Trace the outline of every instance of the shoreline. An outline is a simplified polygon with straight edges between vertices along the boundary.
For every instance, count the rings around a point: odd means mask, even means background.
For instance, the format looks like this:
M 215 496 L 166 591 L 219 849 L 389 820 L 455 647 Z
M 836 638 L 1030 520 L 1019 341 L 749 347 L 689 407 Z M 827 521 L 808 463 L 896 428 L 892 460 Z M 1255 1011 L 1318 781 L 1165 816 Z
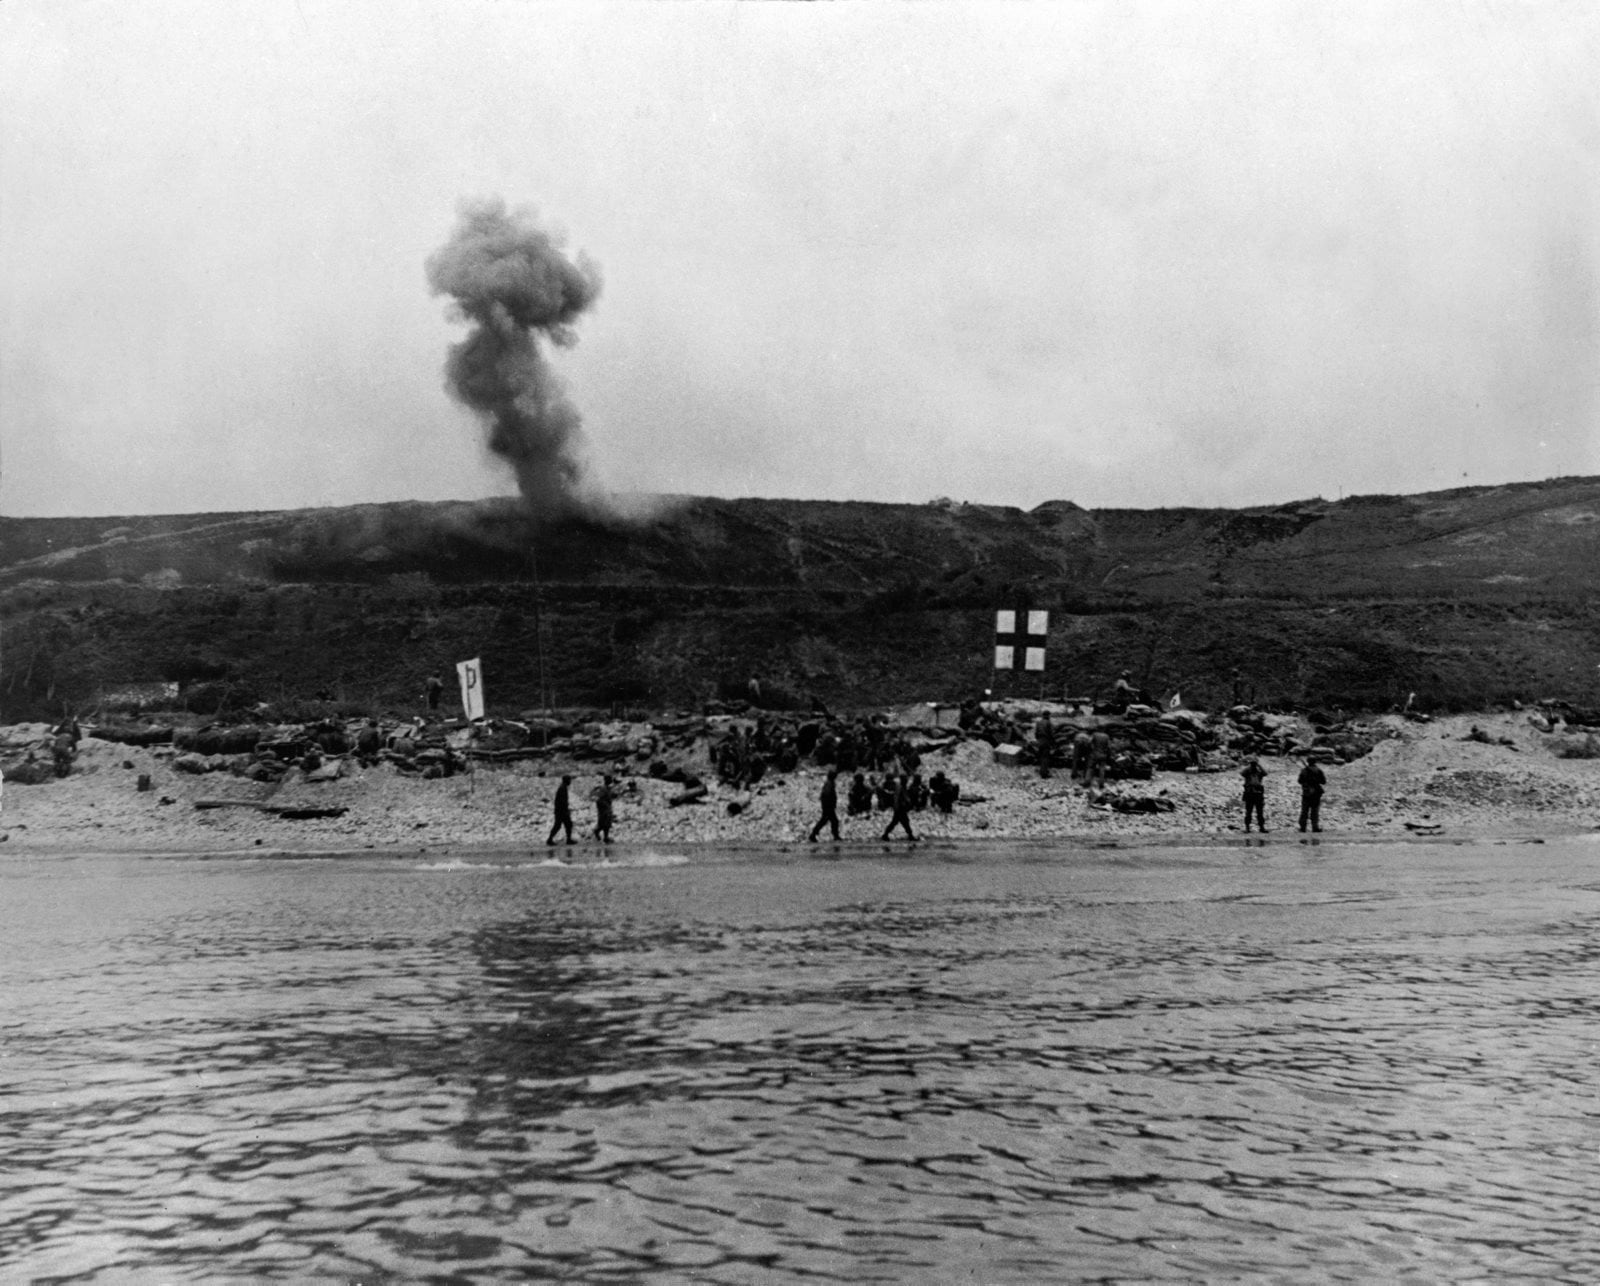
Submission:
M 1243 832 L 1238 772 L 1159 772 L 1149 781 L 1112 782 L 1112 794 L 1159 802 L 1164 812 L 1118 812 L 1060 773 L 1041 779 L 1034 770 L 1000 764 L 986 742 L 967 739 L 925 755 L 926 770 L 942 770 L 961 785 L 964 797 L 947 817 L 931 808 L 912 815 L 920 843 L 879 839 L 887 814 L 841 817 L 844 841 L 808 843 L 824 769 L 806 765 L 739 791 L 713 781 L 703 802 L 672 807 L 679 786 L 623 764 L 613 844 L 606 849 L 587 837 L 593 821 L 587 792 L 617 763 L 481 763 L 469 773 L 428 781 L 379 763 L 332 781 L 309 781 L 296 774 L 272 786 L 225 774 L 198 776 L 174 770 L 171 750 L 84 739 L 71 775 L 36 785 L 5 784 L 0 853 L 267 856 L 523 854 L 530 859 L 569 852 L 586 864 L 605 852 L 637 855 L 650 847 L 767 851 L 799 846 L 822 854 L 954 850 L 995 842 L 1068 850 L 1130 847 L 1221 847 L 1309 842 L 1521 842 L 1591 833 L 1600 821 L 1600 761 L 1562 757 L 1573 737 L 1536 728 L 1518 711 L 1413 723 L 1387 716 L 1389 735 L 1364 757 L 1329 767 L 1322 834 L 1298 832 L 1297 760 L 1266 757 L 1268 833 Z M 560 773 L 573 772 L 577 846 L 543 846 Z M 258 811 L 264 804 L 342 810 L 341 816 L 291 820 Z M 243 807 L 198 809 L 195 802 L 220 799 Z M 136 791 L 139 775 L 150 775 L 152 790 Z M 1476 725 L 1492 743 L 1467 736 Z
M 553 847 L 454 845 L 426 848 L 364 845 L 356 847 L 211 846 L 186 848 L 130 846 L 85 848 L 59 840 L 22 845 L 0 855 L 95 860 L 130 858 L 151 861 L 337 861 L 367 858 L 416 861 L 447 859 L 518 859 L 517 865 L 580 868 L 608 865 L 646 866 L 651 862 L 627 861 L 606 862 L 608 858 L 675 857 L 702 851 L 732 856 L 790 855 L 815 858 L 972 853 L 1002 845 L 1014 851 L 1047 853 L 1246 849 L 1395 846 L 1419 847 L 1518 846 L 1600 838 L 1600 826 L 1584 829 L 1567 827 L 1534 831 L 1462 830 L 1433 834 L 1380 834 L 1331 831 L 1305 835 L 1292 828 L 1264 835 L 1179 833 L 1115 836 L 1068 834 L 1054 836 L 920 837 L 916 842 L 862 838 L 812 844 L 803 838 L 728 842 L 711 840 L 635 841 Z

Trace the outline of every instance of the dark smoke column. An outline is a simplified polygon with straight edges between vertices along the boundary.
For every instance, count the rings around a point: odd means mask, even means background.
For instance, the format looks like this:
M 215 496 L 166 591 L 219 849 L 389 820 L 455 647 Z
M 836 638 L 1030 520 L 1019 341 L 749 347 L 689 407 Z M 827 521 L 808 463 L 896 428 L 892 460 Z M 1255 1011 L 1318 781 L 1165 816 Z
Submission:
M 488 446 L 514 469 L 522 495 L 536 516 L 549 519 L 581 507 L 580 417 L 539 348 L 538 335 L 563 348 L 577 341 L 571 325 L 597 298 L 601 284 L 596 266 L 583 255 L 569 260 L 557 235 L 540 228 L 530 212 L 508 212 L 502 200 L 493 199 L 463 205 L 459 224 L 449 242 L 427 260 L 426 270 L 432 293 L 450 295 L 472 328 L 465 339 L 451 348 L 445 369 L 449 392 L 484 419 L 489 429 Z

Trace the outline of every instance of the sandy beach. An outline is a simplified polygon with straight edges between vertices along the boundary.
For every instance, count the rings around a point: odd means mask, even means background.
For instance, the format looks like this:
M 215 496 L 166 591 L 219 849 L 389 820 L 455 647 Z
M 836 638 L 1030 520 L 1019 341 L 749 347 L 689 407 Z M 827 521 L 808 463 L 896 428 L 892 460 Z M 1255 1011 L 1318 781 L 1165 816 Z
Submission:
M 7 782 L 0 826 L 7 852 L 225 852 L 257 849 L 278 852 L 542 850 L 552 819 L 551 802 L 562 772 L 570 772 L 580 847 L 594 850 L 592 793 L 605 770 L 620 773 L 613 846 L 702 844 L 733 846 L 804 842 L 818 814 L 817 796 L 825 771 L 809 765 L 789 774 L 770 773 L 748 791 L 717 784 L 707 762 L 684 764 L 704 775 L 710 789 L 701 803 L 671 806 L 682 785 L 649 777 L 644 761 L 477 763 L 470 772 L 427 780 L 382 763 L 363 768 L 348 759 L 346 776 L 313 783 L 296 770 L 271 785 L 220 772 L 201 776 L 175 771 L 171 746 L 135 747 L 86 737 L 82 742 L 70 777 L 34 785 Z M 1583 738 L 1560 728 L 1542 733 L 1521 711 L 1446 717 L 1422 724 L 1386 715 L 1374 722 L 1390 732 L 1367 756 L 1328 768 L 1322 832 L 1327 840 L 1555 835 L 1594 830 L 1600 817 L 1600 760 L 1561 757 Z M 1150 781 L 1112 782 L 1111 794 L 1171 801 L 1171 811 L 1124 814 L 1059 772 L 1044 780 L 1032 769 L 998 764 L 989 744 L 968 738 L 924 756 L 924 773 L 942 770 L 962 787 L 962 798 L 948 817 L 931 807 L 912 816 L 919 838 L 935 841 L 1017 839 L 1095 842 L 1244 838 L 1238 772 L 1158 772 Z M 1266 757 L 1266 812 L 1270 837 L 1298 839 L 1297 759 Z M 846 844 L 879 844 L 886 813 L 841 818 Z M 250 805 L 346 810 L 338 817 L 288 819 Z M 196 808 L 201 801 L 234 800 L 239 806 Z M 135 788 L 140 775 L 150 776 L 150 790 Z M 1477 726 L 1491 741 L 1468 738 Z

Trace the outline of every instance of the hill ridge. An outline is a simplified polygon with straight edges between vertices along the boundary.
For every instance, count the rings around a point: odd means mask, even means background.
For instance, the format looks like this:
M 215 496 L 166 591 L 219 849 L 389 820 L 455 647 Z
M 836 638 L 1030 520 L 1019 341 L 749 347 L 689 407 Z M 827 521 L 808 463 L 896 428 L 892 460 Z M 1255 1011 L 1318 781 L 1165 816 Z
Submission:
M 514 500 L 371 503 L 337 508 L 84 518 L 0 518 L 0 604 L 7 626 L 0 666 L 0 702 L 9 713 L 91 701 L 110 684 L 161 679 L 226 685 L 228 701 L 313 689 L 368 703 L 409 702 L 426 671 L 480 653 L 500 699 L 527 707 L 547 701 L 689 703 L 741 690 L 753 675 L 771 692 L 844 703 L 959 696 L 997 681 L 989 665 L 993 609 L 1026 602 L 1055 612 L 1046 684 L 1087 692 L 1129 667 L 1149 686 L 1181 688 L 1188 699 L 1224 700 L 1240 668 L 1261 700 L 1384 707 L 1417 691 L 1425 701 L 1458 706 L 1551 696 L 1599 705 L 1600 477 L 1465 487 L 1407 496 L 1318 497 L 1242 508 L 1085 509 L 1066 499 L 1034 506 L 670 497 L 648 521 L 584 518 L 535 529 Z

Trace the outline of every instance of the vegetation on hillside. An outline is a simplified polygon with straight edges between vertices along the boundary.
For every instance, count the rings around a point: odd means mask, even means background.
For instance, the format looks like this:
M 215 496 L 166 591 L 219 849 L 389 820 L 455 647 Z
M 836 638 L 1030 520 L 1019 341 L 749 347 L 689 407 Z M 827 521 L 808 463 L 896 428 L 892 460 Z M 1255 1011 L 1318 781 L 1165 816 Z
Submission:
M 1088 511 L 1057 501 L 1030 512 L 993 506 L 679 499 L 648 522 L 584 521 L 536 531 L 513 503 L 377 505 L 277 513 L 82 519 L 0 519 L 0 718 L 51 717 L 67 706 L 86 709 L 128 683 L 179 681 L 189 705 L 221 711 L 318 696 L 368 710 L 414 707 L 427 673 L 481 655 L 491 708 L 505 714 L 549 704 L 688 706 L 742 691 L 754 676 L 769 703 L 850 706 L 959 698 L 983 690 L 1094 694 L 1127 668 L 1142 687 L 1204 707 L 1232 700 L 1235 671 L 1259 704 L 1381 711 L 1414 699 L 1421 708 L 1471 709 L 1547 697 L 1596 704 L 1600 625 L 1594 606 L 1600 562 L 1600 479 L 1563 480 L 1417 496 L 1316 500 L 1253 510 Z M 997 676 L 990 667 L 993 609 L 1024 604 L 1053 611 L 1046 674 Z

